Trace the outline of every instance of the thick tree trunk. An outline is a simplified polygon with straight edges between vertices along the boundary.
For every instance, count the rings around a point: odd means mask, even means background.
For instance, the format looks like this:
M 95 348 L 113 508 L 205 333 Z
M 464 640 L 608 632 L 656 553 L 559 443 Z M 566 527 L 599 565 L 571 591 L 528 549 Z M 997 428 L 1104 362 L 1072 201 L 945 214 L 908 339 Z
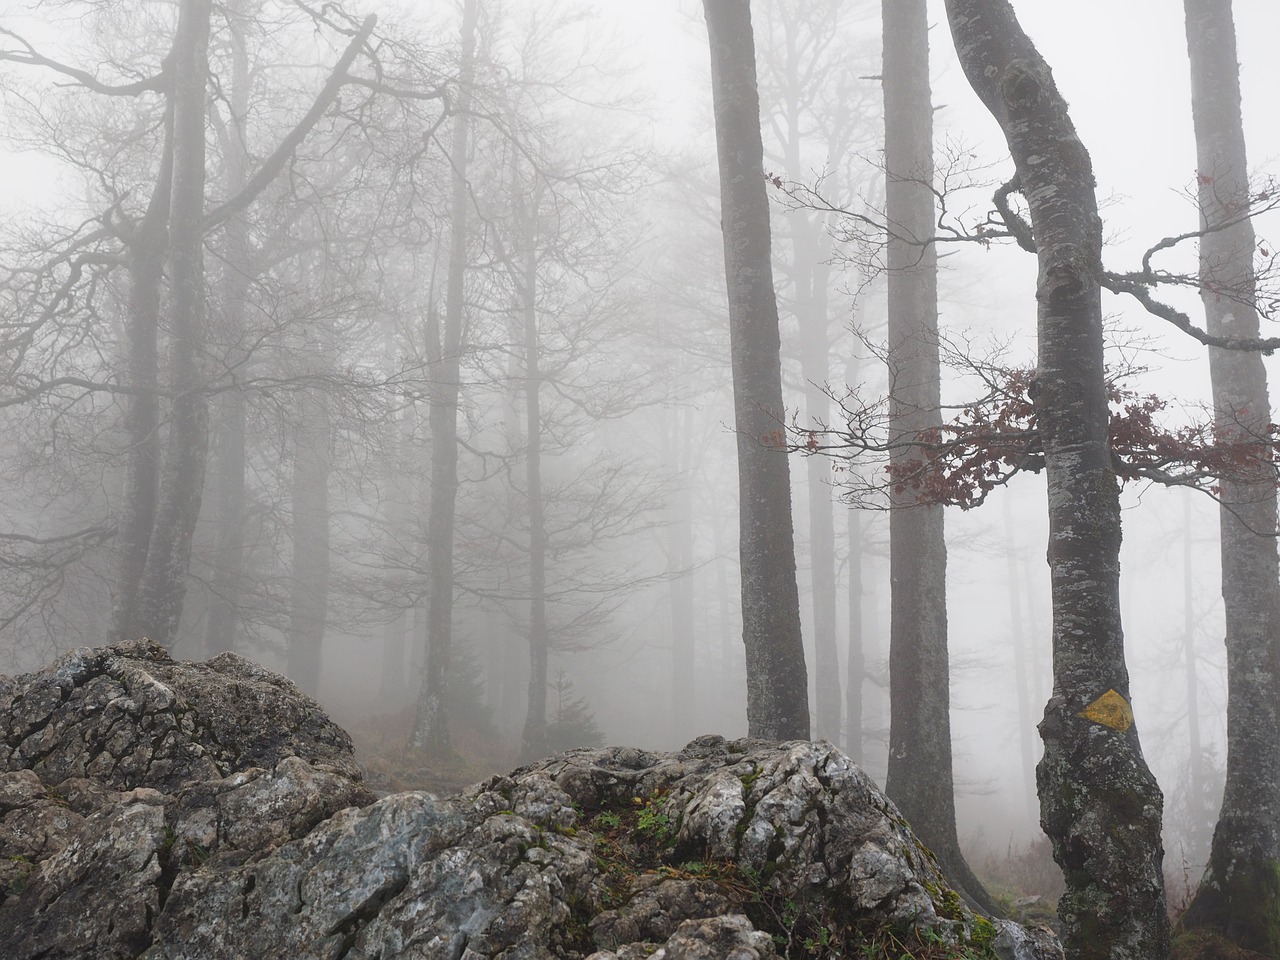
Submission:
M 1048 554 L 1053 602 L 1054 689 L 1040 726 L 1045 752 L 1037 772 L 1043 825 L 1067 881 L 1058 909 L 1067 955 L 1072 958 L 1160 958 L 1168 952 L 1169 934 L 1162 874 L 1161 793 L 1143 758 L 1131 708 L 1119 602 L 1120 517 L 1118 487 L 1109 450 L 1100 287 L 1102 233 L 1090 158 L 1074 128 L 1046 63 L 1022 30 L 1007 0 L 947 0 L 946 7 L 959 59 L 972 86 L 1003 128 L 1029 208 L 1038 255 L 1038 369 L 1032 393 L 1046 461 L 1049 516 Z
M 712 83 L 721 191 L 721 217 L 727 279 L 740 495 L 740 549 L 744 646 L 747 660 L 747 715 L 750 735 L 770 739 L 809 738 L 808 686 L 800 624 L 788 463 L 784 452 L 785 414 L 782 402 L 778 316 L 772 277 L 768 204 L 765 187 L 754 47 L 748 0 L 703 0 L 711 54 Z
M 946 598 L 946 552 L 941 505 L 920 505 L 910 490 L 891 495 L 890 533 L 891 628 L 890 633 L 890 737 L 886 791 L 936 857 L 954 887 L 984 913 L 995 913 L 997 908 L 970 870 L 960 850 L 956 827 L 949 708 L 949 674 Z M 936 249 L 930 241 L 934 230 L 932 123 L 925 0 L 882 0 L 886 191 L 886 218 L 893 226 L 888 243 L 889 438 L 910 438 L 941 426 Z M 909 444 L 893 450 L 890 465 L 906 471 L 921 457 Z
M 422 684 L 419 693 L 412 746 L 438 757 L 453 753 L 446 706 L 446 686 L 452 652 L 454 570 L 454 533 L 458 477 L 457 422 L 467 259 L 469 188 L 466 180 L 469 136 L 469 114 L 474 66 L 478 0 L 467 0 L 463 7 L 462 42 L 458 100 L 450 154 L 452 181 L 450 255 L 442 336 L 431 333 L 429 376 L 433 384 L 429 414 L 431 438 L 431 479 L 427 553 L 427 609 L 428 651 Z
M 1277 519 L 1276 492 L 1269 470 L 1260 461 L 1256 478 L 1223 479 L 1220 511 L 1222 573 L 1229 689 L 1227 782 L 1205 876 L 1180 925 L 1186 930 L 1213 930 L 1242 947 L 1270 956 L 1280 956 L 1280 581 L 1274 535 Z M 1259 323 L 1253 306 L 1255 233 L 1249 220 L 1229 225 L 1250 204 L 1233 15 L 1230 0 L 1185 0 L 1202 228 L 1210 231 L 1200 240 L 1200 281 L 1208 331 L 1219 337 L 1258 337 Z M 1222 437 L 1265 437 L 1271 414 L 1265 368 L 1258 354 L 1209 348 L 1216 431 Z
M 203 365 L 206 337 L 205 281 L 203 260 L 205 169 L 205 95 L 212 0 L 184 0 L 179 9 L 174 61 L 173 178 L 169 214 L 170 339 L 169 358 L 169 384 L 178 392 L 172 403 L 153 526 L 138 594 L 139 629 L 154 641 L 167 646 L 174 642 L 182 612 L 192 541 L 202 501 L 208 442 L 208 416 Z

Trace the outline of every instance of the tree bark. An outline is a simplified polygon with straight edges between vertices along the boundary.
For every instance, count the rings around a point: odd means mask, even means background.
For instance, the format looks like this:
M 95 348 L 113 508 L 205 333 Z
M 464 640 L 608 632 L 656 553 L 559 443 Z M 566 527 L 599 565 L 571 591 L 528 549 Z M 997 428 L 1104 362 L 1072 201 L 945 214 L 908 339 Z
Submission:
M 1022 599 L 1024 587 L 1017 560 L 1018 552 L 1010 498 L 1006 496 L 1003 500 L 1003 516 L 1005 531 L 1006 573 L 1010 604 L 1010 635 L 1013 657 L 1017 706 L 1017 721 L 1021 762 L 1020 766 L 1029 822 L 1036 823 L 1038 806 L 1035 783 L 1034 727 L 1031 671 L 1027 648 L 1034 633 L 1029 616 L 1024 619 Z
M 849 547 L 847 600 L 848 608 L 848 641 L 846 671 L 845 748 L 851 758 L 861 766 L 865 761 L 863 687 L 866 677 L 866 662 L 863 634 L 863 567 L 862 528 L 859 511 L 852 507 L 846 509 L 846 518 Z
M 322 392 L 306 392 L 301 395 L 301 408 L 295 433 L 295 448 L 292 484 L 292 534 L 293 546 L 290 591 L 289 625 L 287 631 L 287 673 L 300 687 L 313 695 L 317 694 L 323 665 L 323 642 L 326 629 L 330 564 L 330 516 L 328 490 L 330 471 L 330 434 L 328 407 Z M 317 354 L 327 353 L 327 347 L 312 342 L 308 349 Z
M 174 49 L 173 177 L 169 213 L 169 270 L 170 284 L 169 385 L 177 392 L 172 403 L 153 526 L 138 593 L 138 630 L 165 647 L 174 643 L 182 611 L 193 536 L 202 500 L 208 444 L 208 417 L 203 362 L 206 340 L 205 280 L 203 259 L 205 179 L 205 95 L 212 0 L 184 0 L 180 6 Z
M 770 257 L 770 225 L 764 177 L 754 46 L 748 0 L 703 0 L 710 44 L 712 84 L 721 191 L 721 219 L 727 280 L 740 498 L 740 555 L 744 644 L 747 662 L 747 715 L 750 735 L 768 739 L 809 738 L 808 686 L 800 624 L 788 463 L 784 453 L 785 417 L 782 401 L 778 317 Z
M 220 397 L 215 407 L 216 439 L 212 485 L 216 524 L 211 598 L 204 645 L 206 658 L 234 648 L 244 564 L 244 530 L 246 447 L 246 407 L 244 394 L 233 386 Z M 227 370 L 238 373 L 246 359 L 243 342 L 251 272 L 248 229 L 242 213 L 231 215 L 225 223 L 223 251 L 224 271 L 221 286 L 221 337 Z M 228 102 L 229 118 L 224 155 L 224 193 L 233 198 L 243 191 L 247 178 L 248 152 L 245 138 L 251 80 L 245 27 L 246 12 L 242 2 L 229 19 L 232 65 Z
M 829 463 L 825 457 L 809 457 L 806 461 L 806 473 L 815 666 L 815 700 L 814 735 L 836 741 L 840 736 L 842 710 L 839 656 L 836 637 L 835 515 Z M 796 257 L 797 293 L 796 311 L 801 330 L 801 364 L 805 385 L 805 410 L 809 423 L 816 426 L 829 421 L 830 405 L 826 384 L 829 377 L 829 348 L 827 287 L 829 268 L 824 261 L 820 239 L 821 222 L 807 218 L 797 228 L 793 243 Z
M 672 670 L 672 730 L 675 742 L 685 742 L 696 736 L 697 661 L 693 565 L 693 472 L 692 407 L 672 407 L 670 412 L 667 466 L 677 479 L 677 486 L 672 492 L 669 504 L 670 514 L 667 527 L 668 593 L 671 620 Z
M 429 413 L 431 439 L 431 478 L 427 554 L 427 609 L 428 651 L 411 745 L 439 758 L 452 753 L 445 692 L 452 651 L 454 569 L 454 534 L 458 478 L 457 424 L 467 256 L 469 190 L 466 178 L 469 134 L 469 114 L 474 68 L 478 0 L 466 0 L 463 10 L 458 106 L 454 119 L 450 157 L 452 177 L 450 254 L 442 335 L 431 334 L 429 376 L 433 384 Z
M 947 0 L 946 9 L 959 59 L 973 88 L 1003 129 L 1029 209 L 1038 256 L 1038 367 L 1032 397 L 1045 453 L 1049 518 L 1048 556 L 1053 602 L 1054 688 L 1039 729 L 1046 749 L 1037 772 L 1043 825 L 1067 881 L 1058 909 L 1067 956 L 1074 958 L 1159 958 L 1168 953 L 1169 933 L 1162 874 L 1161 793 L 1144 760 L 1131 708 L 1119 604 L 1120 518 L 1118 488 L 1109 450 L 1100 287 L 1102 231 L 1090 158 L 1074 128 L 1046 63 L 1022 30 L 1007 0 Z
M 956 827 L 949 706 L 949 670 L 946 601 L 946 554 L 942 506 L 919 504 L 910 490 L 892 493 L 889 520 L 891 603 L 890 640 L 890 737 L 886 789 L 922 841 L 932 850 L 953 886 L 984 914 L 999 911 L 970 869 L 960 849 Z M 936 247 L 930 242 L 934 228 L 932 121 L 925 0 L 882 0 L 885 130 L 886 220 L 893 225 L 888 241 L 887 270 L 888 297 L 889 439 L 913 438 L 941 426 Z M 908 444 L 891 452 L 891 466 L 907 471 L 922 455 Z
M 521 759 L 527 763 L 550 753 L 547 724 L 548 659 L 550 643 L 546 607 L 546 569 L 548 544 L 542 483 L 542 441 L 541 384 L 537 303 L 537 221 L 540 191 L 536 185 L 527 206 L 518 179 L 515 185 L 516 214 L 521 232 L 520 256 L 521 274 L 518 285 L 523 326 L 526 453 L 526 499 L 529 530 L 529 638 L 530 672 L 526 718 L 522 738 Z
M 1180 925 L 1183 930 L 1213 930 L 1239 946 L 1269 956 L 1280 956 L 1280 571 L 1274 535 L 1277 521 L 1276 490 L 1269 471 L 1261 461 L 1255 477 L 1222 478 L 1220 511 L 1222 575 L 1228 674 L 1228 755 L 1224 796 L 1204 878 Z M 1255 311 L 1254 230 L 1249 219 L 1229 225 L 1250 203 L 1233 14 L 1231 0 L 1185 0 L 1201 219 L 1200 264 L 1201 296 L 1210 335 L 1229 337 L 1258 337 L 1260 325 Z M 1225 438 L 1266 438 L 1271 412 L 1265 368 L 1259 354 L 1209 348 L 1209 360 L 1217 434 Z
M 129 385 L 143 391 L 128 398 L 124 424 L 128 444 L 124 499 L 117 540 L 117 580 L 114 594 L 111 633 L 114 640 L 135 639 L 144 635 L 139 618 L 138 596 L 154 519 L 161 457 L 159 384 L 158 330 L 172 163 L 172 122 L 170 116 L 161 173 L 147 210 L 128 246 L 128 271 L 130 286 L 126 332 L 126 368 Z

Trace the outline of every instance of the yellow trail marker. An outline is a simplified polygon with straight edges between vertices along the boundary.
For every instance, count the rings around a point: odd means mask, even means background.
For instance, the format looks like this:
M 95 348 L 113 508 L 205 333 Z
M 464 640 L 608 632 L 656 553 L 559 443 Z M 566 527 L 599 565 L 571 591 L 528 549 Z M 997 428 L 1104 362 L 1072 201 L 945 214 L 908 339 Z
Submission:
M 1125 732 L 1132 726 L 1134 719 L 1130 705 L 1115 689 L 1110 689 L 1077 715 L 1083 718 L 1102 724 L 1118 732 Z

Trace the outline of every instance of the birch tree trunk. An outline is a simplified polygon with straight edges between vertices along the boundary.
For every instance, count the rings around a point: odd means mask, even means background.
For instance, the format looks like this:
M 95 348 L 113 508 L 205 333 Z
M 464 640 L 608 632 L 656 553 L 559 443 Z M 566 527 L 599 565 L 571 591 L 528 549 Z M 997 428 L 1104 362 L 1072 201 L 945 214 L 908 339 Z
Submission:
M 458 485 L 457 423 L 467 256 L 469 190 L 467 180 L 469 117 L 474 69 L 478 0 L 466 0 L 463 11 L 458 103 L 454 119 L 450 157 L 452 180 L 450 249 L 443 331 L 431 334 L 429 376 L 433 384 L 430 399 L 431 475 L 427 554 L 427 617 L 428 649 L 423 680 L 419 692 L 412 746 L 436 757 L 452 753 L 445 692 L 452 650 L 455 513 Z
M 952 885 L 983 913 L 998 913 L 998 908 L 972 873 L 960 850 L 956 826 L 949 706 L 949 671 L 946 598 L 946 554 L 942 505 L 921 505 L 910 490 L 892 494 L 889 521 L 891 602 L 890 653 L 890 737 L 886 789 L 922 841 L 932 850 Z M 886 191 L 886 219 L 894 226 L 888 240 L 888 295 L 889 429 L 891 438 L 911 438 L 941 426 L 936 247 L 930 242 L 934 229 L 932 122 L 926 7 L 924 0 L 882 0 Z M 910 445 L 891 452 L 891 466 L 906 471 L 921 456 Z
M 711 58 L 711 71 L 721 193 L 721 218 L 727 280 L 740 498 L 739 516 L 743 630 L 747 664 L 747 714 L 750 735 L 775 740 L 809 737 L 808 683 L 801 635 L 788 464 L 783 448 L 784 428 L 777 305 L 771 276 L 769 212 L 765 188 L 754 45 L 748 0 L 704 0 Z
M 1257 477 L 1224 478 L 1221 487 L 1221 553 L 1228 675 L 1228 755 L 1224 796 L 1204 878 L 1180 925 L 1185 930 L 1211 929 L 1244 948 L 1269 956 L 1280 956 L 1280 572 L 1274 536 L 1277 519 L 1276 490 L 1268 469 L 1260 463 Z M 1258 337 L 1259 321 L 1253 305 L 1255 232 L 1249 219 L 1231 224 L 1249 204 L 1248 174 L 1240 102 L 1239 75 L 1231 0 L 1185 0 L 1202 229 L 1210 230 L 1200 241 L 1200 281 L 1208 331 L 1215 336 Z M 1259 354 L 1209 348 L 1216 431 L 1223 437 L 1265 436 L 1271 413 L 1265 368 Z
M 1042 823 L 1067 881 L 1058 909 L 1068 958 L 1159 958 L 1168 954 L 1169 936 L 1162 872 L 1161 793 L 1143 758 L 1131 708 L 1119 602 L 1120 515 L 1118 489 L 1109 451 L 1100 287 L 1102 231 L 1090 158 L 1075 130 L 1049 68 L 1021 28 L 1007 0 L 945 0 L 957 53 L 970 83 L 1004 131 L 1029 210 L 1038 256 L 1038 367 L 1032 395 L 1046 460 L 1053 629 L 1054 686 L 1040 729 L 1046 752 L 1037 770 Z

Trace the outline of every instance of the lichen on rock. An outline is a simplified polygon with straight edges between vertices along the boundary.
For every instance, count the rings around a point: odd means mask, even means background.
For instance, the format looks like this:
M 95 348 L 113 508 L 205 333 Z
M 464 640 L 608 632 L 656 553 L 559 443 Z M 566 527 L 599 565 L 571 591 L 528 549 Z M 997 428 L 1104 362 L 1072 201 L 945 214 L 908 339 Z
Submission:
M 0 876 L 0 938 L 12 958 L 141 957 L 151 960 L 216 960 L 240 957 L 373 958 L 559 958 L 604 960 L 819 957 L 885 934 L 1012 960 L 1055 960 L 1053 938 L 972 916 L 950 893 L 935 863 L 875 783 L 829 743 L 733 741 L 703 736 L 675 754 L 622 748 L 571 751 L 477 784 L 453 798 L 413 791 L 377 798 L 363 786 L 346 735 L 290 683 L 240 659 L 178 664 L 153 645 L 141 643 L 74 652 L 43 673 L 0 682 L 0 697 L 14 709 L 0 738 L 0 861 L 15 865 Z

